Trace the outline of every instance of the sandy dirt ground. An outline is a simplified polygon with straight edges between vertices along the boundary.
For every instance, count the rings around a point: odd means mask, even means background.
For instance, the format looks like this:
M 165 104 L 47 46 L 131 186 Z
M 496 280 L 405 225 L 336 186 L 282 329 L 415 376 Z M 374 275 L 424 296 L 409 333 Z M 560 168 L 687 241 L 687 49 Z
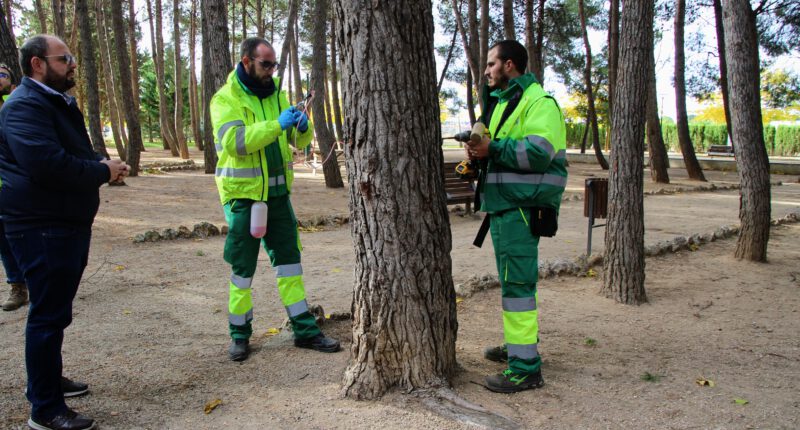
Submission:
M 137 244 L 131 238 L 148 230 L 191 226 L 204 220 L 219 226 L 225 224 L 212 177 L 198 170 L 145 175 L 129 179 L 127 187 L 101 188 L 101 208 L 96 220 L 89 264 L 75 302 L 74 322 L 65 333 L 64 374 L 91 384 L 91 395 L 67 401 L 70 406 L 97 419 L 103 429 L 428 428 L 481 428 L 481 422 L 458 421 L 424 406 L 417 397 L 394 392 L 375 402 L 358 402 L 340 398 L 340 382 L 349 357 L 349 322 L 327 322 L 323 330 L 342 340 L 345 352 L 326 354 L 293 348 L 289 333 L 271 334 L 285 319 L 265 252 L 260 257 L 254 283 L 255 320 L 252 358 L 241 364 L 227 360 L 227 281 L 230 269 L 221 259 L 224 237 Z M 458 360 L 461 368 L 452 382 L 457 395 L 517 424 L 521 428 L 676 428 L 800 428 L 800 336 L 800 224 L 788 224 L 771 228 L 768 264 L 756 264 L 734 260 L 735 237 L 705 245 L 696 250 L 647 259 L 647 305 L 622 306 L 599 295 L 603 271 L 588 277 L 565 276 L 544 280 L 539 285 L 544 388 L 511 395 L 492 394 L 479 385 L 486 374 L 500 372 L 503 366 L 482 359 L 482 348 L 502 341 L 499 290 L 484 291 L 459 302 Z M 693 192 L 700 185 L 673 168 L 673 184 L 663 187 L 646 182 L 646 191 L 684 189 L 677 194 L 645 196 L 646 244 L 694 233 L 710 233 L 722 225 L 737 224 L 739 198 L 737 190 Z M 349 312 L 353 285 L 353 250 L 349 225 L 317 227 L 301 234 L 308 301 L 323 305 L 326 312 Z M 30 409 L 23 395 L 25 372 L 23 356 L 25 312 L 0 312 L 0 428 L 23 429 Z M 348 214 L 348 189 L 327 190 L 320 171 L 315 177 L 308 167 L 298 166 L 292 201 L 299 220 L 310 225 L 315 218 Z M 477 216 L 451 214 L 454 283 L 495 271 L 490 241 L 480 250 L 470 245 L 481 220 Z M 541 241 L 541 259 L 571 259 L 585 252 L 587 224 L 580 199 L 563 202 L 558 237 Z M 774 176 L 772 218 L 800 211 L 800 184 L 797 177 Z M 591 165 L 572 165 L 567 196 L 582 195 L 584 178 L 603 174 Z M 737 184 L 736 173 L 706 172 L 711 182 L 720 188 Z M 143 157 L 143 165 L 168 159 L 163 152 L 150 150 Z M 602 250 L 603 228 L 594 229 L 594 252 Z M 204 406 L 217 398 L 223 403 L 208 415 Z M 715 382 L 713 387 L 697 385 L 700 378 Z

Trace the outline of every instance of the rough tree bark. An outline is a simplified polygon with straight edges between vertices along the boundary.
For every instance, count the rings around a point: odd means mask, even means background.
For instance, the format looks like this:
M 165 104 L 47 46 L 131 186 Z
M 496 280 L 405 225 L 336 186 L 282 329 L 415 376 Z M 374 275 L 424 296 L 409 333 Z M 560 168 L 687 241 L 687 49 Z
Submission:
M 613 113 L 611 162 L 612 166 L 609 175 L 609 192 L 608 215 L 605 238 L 604 276 L 602 294 L 619 302 L 627 304 L 639 304 L 647 301 L 645 286 L 643 186 L 643 144 L 648 81 L 649 58 L 653 45 L 653 23 L 654 5 L 653 0 L 625 0 L 622 13 L 618 87 L 615 96 L 615 109 Z
M 480 0 L 481 4 L 480 30 L 479 39 L 479 43 L 480 51 L 478 91 L 476 93 L 481 97 L 487 82 L 487 78 L 484 72 L 486 68 L 488 60 L 489 42 L 489 29 L 491 20 L 489 10 L 489 0 Z
M 229 43 L 226 4 L 226 0 L 201 0 L 202 54 L 202 88 L 204 101 L 203 106 L 203 122 L 205 174 L 213 174 L 216 170 L 217 158 L 209 110 L 210 101 L 216 91 L 223 86 L 232 67 L 228 49 Z M 209 38 L 208 35 L 215 35 Z
M 286 29 L 286 33 L 284 38 L 279 61 L 281 65 L 278 75 L 282 86 L 284 79 L 284 75 L 287 68 L 287 62 L 291 49 L 291 44 L 294 39 L 294 23 L 297 18 L 297 6 L 298 0 L 289 0 L 288 9 L 288 13 Z M 293 101 L 290 97 L 290 102 L 294 102 Z
M 505 39 L 510 40 L 516 40 L 516 33 L 514 15 L 514 0 L 503 0 L 503 21 L 504 35 Z
M 34 5 L 36 10 L 39 26 L 40 33 L 44 34 L 48 33 L 47 18 L 47 13 L 44 5 L 42 0 L 35 0 Z
M 658 108 L 654 50 L 652 48 L 649 53 L 647 99 L 647 127 L 647 137 L 649 152 L 649 163 L 651 171 L 651 179 L 657 183 L 669 183 L 669 176 L 668 172 L 669 160 L 665 145 L 663 138 Z
M 100 115 L 100 105 L 99 88 L 93 38 L 93 31 L 89 16 L 87 0 L 76 0 L 75 6 L 80 34 L 80 40 L 81 60 L 80 65 L 81 69 L 81 73 L 86 83 L 87 115 L 89 126 L 89 133 L 94 150 L 106 157 L 109 157 L 105 144 L 102 132 L 102 123 Z
M 104 81 L 108 115 L 113 138 L 118 155 L 123 161 L 127 160 L 127 153 L 125 147 L 124 141 L 121 136 L 121 129 L 119 110 L 117 103 L 116 91 L 114 83 L 113 59 L 110 54 L 109 39 L 110 39 L 104 17 L 103 0 L 96 0 L 95 16 L 97 27 L 99 45 L 100 61 L 100 74 L 105 77 Z
M 108 53 L 110 72 L 109 79 L 113 88 L 114 100 L 116 108 L 116 122 L 118 126 L 118 131 L 127 155 L 127 148 L 129 144 L 129 140 L 127 132 L 125 129 L 124 105 L 122 99 L 123 95 L 122 92 L 120 69 L 121 66 L 115 56 L 114 49 L 114 38 L 112 20 L 108 14 L 106 2 L 103 2 L 102 20 L 108 41 L 106 45 Z
M 67 40 L 66 37 L 66 25 L 65 23 L 66 19 L 65 0 L 50 0 L 53 19 L 54 33 L 63 40 Z
M 685 166 L 690 179 L 702 181 L 706 181 L 702 170 L 696 157 L 689 130 L 686 103 L 685 68 L 684 35 L 686 4 L 686 0 L 675 0 L 674 53 L 674 82 L 676 98 L 676 121 L 678 138 Z
M 586 54 L 586 61 L 584 71 L 584 79 L 586 91 L 588 107 L 588 121 L 591 126 L 592 132 L 593 147 L 595 151 L 596 159 L 603 170 L 608 170 L 609 166 L 602 152 L 599 139 L 599 129 L 596 112 L 594 98 L 594 93 L 591 80 L 592 60 L 591 46 L 589 41 L 586 23 L 586 19 L 583 0 L 579 0 L 578 5 L 581 28 Z
M 359 399 L 375 399 L 396 385 L 405 391 L 445 386 L 456 368 L 455 349 L 457 322 L 450 253 L 451 241 L 444 191 L 440 127 L 419 127 L 419 124 L 438 124 L 439 114 L 433 46 L 433 20 L 430 0 L 409 0 L 402 2 L 365 2 L 361 0 L 336 0 L 339 45 L 343 58 L 343 86 L 352 233 L 356 256 L 351 359 L 345 373 L 342 392 L 346 396 Z
M 0 10 L 0 33 L 0 60 L 9 67 L 14 75 L 14 83 L 17 84 L 20 82 L 22 74 L 19 62 L 19 57 L 15 39 L 11 31 L 11 28 L 5 18 L 5 12 Z
M 175 135 L 181 159 L 190 159 L 184 130 L 183 111 L 184 104 L 182 88 L 183 84 L 183 75 L 182 71 L 183 67 L 181 55 L 181 44 L 180 25 L 181 17 L 180 0 L 173 0 L 173 34 L 174 64 L 174 89 L 175 93 L 174 98 L 174 113 Z
M 299 47 L 299 34 L 297 20 L 294 23 L 295 28 L 293 34 L 294 36 L 291 42 L 290 50 L 291 63 L 296 96 L 295 96 L 298 100 L 303 97 L 303 80 L 301 75 L 299 55 L 298 51 Z
M 8 27 L 8 31 L 12 38 L 14 38 L 13 25 L 12 7 L 13 1 L 11 0 L 6 0 L 2 2 L 3 6 L 3 15 L 6 21 L 6 26 Z
M 340 188 L 344 186 L 337 157 L 333 154 L 335 142 L 334 137 L 330 131 L 326 120 L 325 101 L 327 97 L 325 89 L 325 83 L 327 79 L 325 72 L 325 68 L 327 57 L 327 32 L 328 0 L 316 0 L 314 6 L 313 47 L 313 54 L 311 78 L 311 84 L 314 94 L 312 101 L 312 110 L 315 133 L 321 156 L 324 160 L 323 169 L 326 187 L 331 188 Z
M 126 162 L 130 165 L 130 176 L 134 177 L 138 176 L 139 166 L 140 149 L 143 145 L 141 130 L 138 113 L 132 97 L 133 92 L 131 82 L 130 68 L 125 65 L 130 64 L 130 59 L 127 51 L 121 4 L 119 1 L 112 1 L 112 18 L 117 60 L 120 65 L 120 78 L 123 97 L 122 97 L 126 121 L 128 126 L 128 133 L 129 143 L 127 147 L 127 158 Z
M 739 219 L 741 223 L 735 254 L 736 258 L 757 261 L 766 261 L 770 227 L 771 207 L 769 163 L 763 136 L 762 116 L 761 112 L 758 39 L 756 27 L 756 17 L 748 0 L 727 0 L 723 5 L 725 30 L 726 58 L 729 69 L 729 86 L 731 102 L 736 108 L 732 110 L 732 120 L 733 132 L 737 139 L 734 148 L 741 186 Z
M 720 0 L 713 0 L 713 4 L 715 16 L 716 33 L 719 57 L 720 79 L 720 85 L 728 135 L 730 139 L 731 144 L 734 145 L 731 120 L 730 101 L 728 86 L 728 75 L 726 57 L 726 52 L 724 30 L 722 7 Z

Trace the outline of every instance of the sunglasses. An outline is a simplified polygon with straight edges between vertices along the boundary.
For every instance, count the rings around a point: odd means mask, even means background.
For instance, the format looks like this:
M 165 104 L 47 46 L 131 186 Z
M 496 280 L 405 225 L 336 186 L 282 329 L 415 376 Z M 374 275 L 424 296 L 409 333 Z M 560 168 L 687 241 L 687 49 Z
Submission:
M 56 58 L 68 65 L 71 65 L 76 64 L 76 59 L 73 55 L 69 54 L 64 54 L 62 55 L 56 55 L 44 56 L 41 58 Z
M 277 62 L 273 62 L 275 63 L 265 60 L 260 60 L 253 57 L 249 57 L 252 58 L 250 59 L 261 65 L 261 67 L 267 70 L 280 67 L 280 64 Z

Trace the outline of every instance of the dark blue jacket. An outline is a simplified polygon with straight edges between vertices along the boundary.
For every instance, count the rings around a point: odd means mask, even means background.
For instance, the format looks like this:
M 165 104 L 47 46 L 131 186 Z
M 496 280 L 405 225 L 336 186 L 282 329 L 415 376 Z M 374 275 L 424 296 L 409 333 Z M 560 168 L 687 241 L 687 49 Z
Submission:
M 2 184 L 0 191 L 0 211 L 7 232 L 21 231 L 29 228 L 56 225 L 69 225 L 81 228 L 90 227 L 99 207 L 99 187 L 110 180 L 110 170 L 99 161 L 101 157 L 94 152 L 86 129 L 83 116 L 74 101 L 69 105 L 61 95 L 48 93 L 37 83 L 26 77 L 0 109 L 0 177 Z

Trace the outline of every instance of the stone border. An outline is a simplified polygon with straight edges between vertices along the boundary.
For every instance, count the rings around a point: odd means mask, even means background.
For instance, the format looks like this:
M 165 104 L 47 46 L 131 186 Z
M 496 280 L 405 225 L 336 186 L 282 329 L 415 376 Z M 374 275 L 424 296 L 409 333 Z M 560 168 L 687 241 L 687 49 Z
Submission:
M 187 160 L 174 162 L 163 162 L 157 161 L 141 166 L 141 172 L 149 174 L 159 174 L 174 171 L 199 170 L 204 169 L 205 165 L 196 163 L 191 159 Z
M 697 250 L 701 245 L 729 238 L 738 234 L 741 228 L 738 224 L 720 226 L 713 233 L 697 234 L 689 236 L 677 236 L 671 240 L 663 240 L 651 245 L 645 245 L 645 257 L 652 257 L 670 253 L 676 253 L 683 250 Z M 582 255 L 572 260 L 566 259 L 539 262 L 539 279 L 547 279 L 563 275 L 580 276 L 586 276 L 587 272 L 596 266 L 602 264 L 604 255 L 601 253 L 588 256 Z M 457 296 L 465 298 L 471 296 L 477 292 L 500 287 L 499 281 L 496 275 L 486 274 L 480 276 L 473 275 L 463 283 L 456 284 L 455 288 Z M 800 212 L 792 212 L 781 218 L 771 220 L 771 225 L 776 226 L 800 222 Z

